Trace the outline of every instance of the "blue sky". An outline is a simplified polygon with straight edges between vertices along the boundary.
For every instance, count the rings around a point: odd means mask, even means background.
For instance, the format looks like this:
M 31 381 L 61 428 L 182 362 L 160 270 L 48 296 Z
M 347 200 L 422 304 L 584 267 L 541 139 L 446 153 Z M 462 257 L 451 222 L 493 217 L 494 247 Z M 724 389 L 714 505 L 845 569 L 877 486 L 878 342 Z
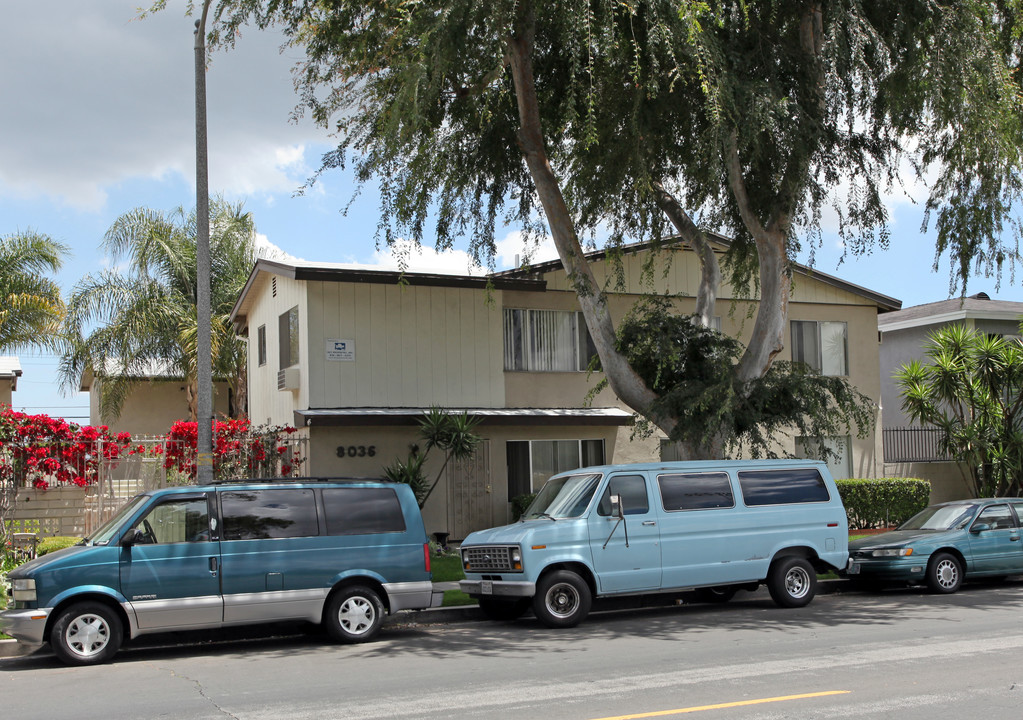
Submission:
M 86 273 L 100 271 L 108 264 L 99 247 L 104 233 L 118 215 L 139 206 L 163 210 L 195 205 L 194 160 L 193 20 L 185 16 L 185 0 L 169 0 L 169 9 L 143 21 L 134 20 L 140 0 L 35 0 L 5 4 L 0 34 L 0 95 L 5 103 L 0 118 L 0 236 L 32 228 L 70 245 L 73 255 L 58 278 L 66 292 Z M 317 167 L 321 154 L 332 147 L 328 134 L 307 120 L 289 121 L 296 100 L 290 74 L 297 52 L 279 53 L 280 37 L 252 29 L 244 33 L 233 52 L 216 54 L 207 74 L 211 191 L 242 202 L 253 214 L 259 234 L 288 253 L 307 260 L 394 266 L 393 256 L 374 247 L 377 198 L 367 189 L 345 217 L 340 212 L 351 196 L 351 179 L 342 173 L 328 173 L 304 196 L 294 194 Z M 842 250 L 832 235 L 815 254 L 817 269 L 902 301 L 904 307 L 948 298 L 948 262 L 933 273 L 933 238 L 920 234 L 921 208 L 900 195 L 892 198 L 892 249 L 838 263 Z M 23 372 L 13 399 L 15 409 L 87 421 L 88 403 L 85 394 L 62 392 L 55 380 L 56 357 L 20 351 Z M 409 270 L 466 272 L 469 264 L 463 251 L 441 256 L 427 250 L 413 259 Z M 1023 301 L 1020 285 L 1004 278 L 997 293 L 992 279 L 977 277 L 970 280 L 970 293 L 984 290 L 997 299 Z M 499 244 L 498 270 L 512 266 L 514 255 L 525 251 L 511 230 Z

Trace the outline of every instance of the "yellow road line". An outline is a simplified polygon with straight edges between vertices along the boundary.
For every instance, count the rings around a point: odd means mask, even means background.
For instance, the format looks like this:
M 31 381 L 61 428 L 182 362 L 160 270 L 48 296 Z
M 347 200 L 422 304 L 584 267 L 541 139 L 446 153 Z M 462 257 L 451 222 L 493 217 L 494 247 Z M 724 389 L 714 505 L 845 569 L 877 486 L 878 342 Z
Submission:
M 647 718 L 662 717 L 703 711 L 738 707 L 793 700 L 813 698 L 850 693 L 852 691 L 826 691 L 823 692 L 793 695 L 708 705 L 677 709 L 602 718 L 598 720 L 636 720 Z

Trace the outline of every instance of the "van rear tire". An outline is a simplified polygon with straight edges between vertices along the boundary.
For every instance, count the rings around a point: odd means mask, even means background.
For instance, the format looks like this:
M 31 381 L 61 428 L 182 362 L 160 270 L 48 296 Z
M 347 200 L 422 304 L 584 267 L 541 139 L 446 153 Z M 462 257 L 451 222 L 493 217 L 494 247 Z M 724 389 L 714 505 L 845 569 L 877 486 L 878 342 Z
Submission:
M 814 596 L 816 588 L 816 572 L 809 561 L 801 557 L 784 557 L 775 561 L 770 568 L 767 583 L 771 597 L 778 606 L 788 608 L 794 608 L 803 607 L 810 603 Z
M 79 666 L 103 663 L 109 661 L 120 648 L 123 637 L 123 625 L 116 611 L 101 602 L 80 602 L 70 606 L 61 612 L 53 626 L 50 635 L 51 647 L 57 657 L 66 664 Z
M 568 570 L 558 570 L 543 576 L 536 585 L 536 592 L 532 600 L 534 613 L 541 623 L 552 628 L 569 628 L 578 625 L 589 613 L 592 603 L 592 594 L 586 581 L 576 573 Z
M 384 612 L 383 604 L 378 594 L 372 589 L 362 586 L 350 586 L 339 591 L 332 596 L 325 611 L 324 621 L 328 634 L 337 641 L 347 643 L 358 643 L 370 641 L 377 633 L 382 625 Z

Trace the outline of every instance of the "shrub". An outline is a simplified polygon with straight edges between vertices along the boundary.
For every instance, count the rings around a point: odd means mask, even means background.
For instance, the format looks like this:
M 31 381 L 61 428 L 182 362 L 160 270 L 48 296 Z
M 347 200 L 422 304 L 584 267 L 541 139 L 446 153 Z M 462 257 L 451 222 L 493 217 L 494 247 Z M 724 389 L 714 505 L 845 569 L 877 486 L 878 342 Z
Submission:
M 41 556 L 72 546 L 81 541 L 81 538 L 69 536 L 53 536 L 43 538 L 40 540 L 36 549 L 37 556 Z
M 836 483 L 848 516 L 849 527 L 853 529 L 864 529 L 894 526 L 900 524 L 929 505 L 930 491 L 930 483 L 926 480 L 907 478 L 882 478 L 880 479 L 851 479 L 837 480 Z
M 532 493 L 530 494 L 524 494 L 513 497 L 511 501 L 513 520 L 517 521 L 525 512 L 536 497 L 536 493 Z

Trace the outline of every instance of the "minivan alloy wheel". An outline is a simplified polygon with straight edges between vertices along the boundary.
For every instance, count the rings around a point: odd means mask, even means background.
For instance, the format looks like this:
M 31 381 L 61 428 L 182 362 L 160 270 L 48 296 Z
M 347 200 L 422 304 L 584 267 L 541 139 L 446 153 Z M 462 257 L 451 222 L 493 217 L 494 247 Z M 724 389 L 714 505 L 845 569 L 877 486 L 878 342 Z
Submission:
M 363 597 L 355 596 L 345 600 L 340 607 L 338 618 L 339 622 L 346 630 L 354 635 L 362 635 L 372 627 L 375 617 L 375 609 L 370 601 Z
M 328 602 L 324 615 L 324 621 L 327 631 L 336 641 L 357 643 L 368 641 L 376 635 L 383 622 L 384 606 L 379 594 L 371 588 L 363 586 L 349 586 L 334 593 Z
M 81 602 L 64 609 L 56 619 L 50 635 L 51 645 L 56 655 L 66 663 L 76 665 L 86 665 L 104 662 L 110 659 L 120 647 L 123 635 L 120 619 L 110 607 L 98 602 Z

